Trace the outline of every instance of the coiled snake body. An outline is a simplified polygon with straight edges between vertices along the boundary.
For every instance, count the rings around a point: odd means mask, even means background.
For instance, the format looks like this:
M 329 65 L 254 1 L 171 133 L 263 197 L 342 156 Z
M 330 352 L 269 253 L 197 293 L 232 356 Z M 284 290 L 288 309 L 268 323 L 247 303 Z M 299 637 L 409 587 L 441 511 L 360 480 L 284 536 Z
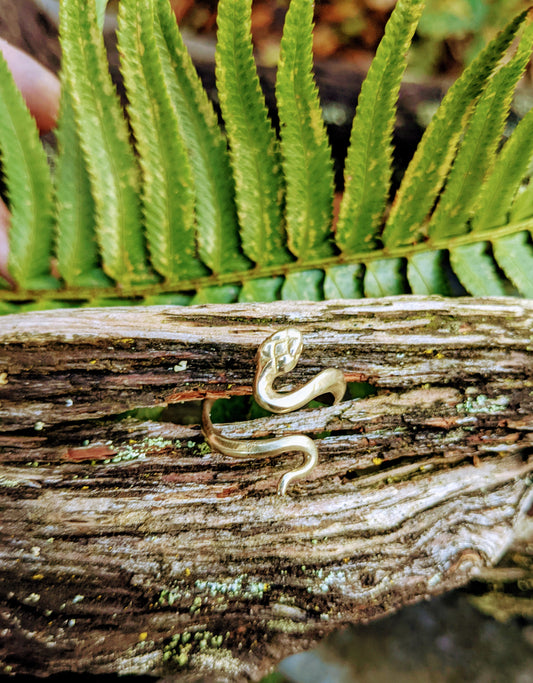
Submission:
M 259 405 L 270 411 L 282 414 L 298 409 L 320 395 L 331 393 L 334 398 L 334 403 L 338 403 L 345 393 L 346 385 L 342 371 L 331 368 L 324 370 L 300 388 L 288 393 L 277 392 L 273 387 L 273 383 L 278 376 L 288 373 L 294 368 L 301 354 L 303 346 L 301 333 L 295 328 L 286 328 L 275 333 L 265 340 L 259 348 L 257 356 L 257 367 L 254 384 L 254 397 Z M 291 435 L 259 440 L 241 440 L 225 437 L 211 422 L 210 414 L 214 399 L 205 399 L 202 408 L 202 428 L 206 440 L 213 450 L 235 458 L 269 457 L 289 452 L 301 452 L 304 456 L 303 465 L 284 474 L 278 483 L 278 494 L 284 495 L 292 481 L 308 474 L 316 465 L 318 458 L 317 448 L 313 440 L 306 435 Z

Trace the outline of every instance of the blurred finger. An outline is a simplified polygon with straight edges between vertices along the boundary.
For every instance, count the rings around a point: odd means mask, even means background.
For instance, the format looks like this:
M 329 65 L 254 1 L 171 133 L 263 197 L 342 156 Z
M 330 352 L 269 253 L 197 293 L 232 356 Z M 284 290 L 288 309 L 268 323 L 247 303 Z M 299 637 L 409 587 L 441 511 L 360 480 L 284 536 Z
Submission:
M 0 198 L 0 276 L 13 285 L 13 281 L 9 274 L 8 269 L 9 243 L 8 240 L 8 233 L 10 221 L 10 214 L 4 202 Z
M 24 52 L 13 46 L 3 39 L 0 39 L 0 49 L 13 75 L 15 81 L 23 96 L 30 111 L 36 120 L 39 129 L 41 133 L 47 132 L 55 126 L 58 116 L 60 93 L 60 84 L 58 78 L 50 71 Z

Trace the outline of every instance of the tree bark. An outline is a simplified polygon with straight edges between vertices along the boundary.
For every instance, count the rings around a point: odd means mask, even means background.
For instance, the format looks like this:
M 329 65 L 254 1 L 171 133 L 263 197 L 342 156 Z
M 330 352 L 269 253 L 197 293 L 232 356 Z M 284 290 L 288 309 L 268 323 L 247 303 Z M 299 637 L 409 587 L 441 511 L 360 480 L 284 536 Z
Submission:
M 513 540 L 516 524 L 532 503 L 532 302 L 513 299 L 453 299 L 401 297 L 376 300 L 212 306 L 58 310 L 3 317 L 0 333 L 0 671 L 50 674 L 66 670 L 96 673 L 181 673 L 181 680 L 256 680 L 289 653 L 304 649 L 337 626 L 372 619 L 407 604 L 464 584 L 474 575 L 495 563 Z M 251 394 L 257 346 L 275 330 L 291 325 L 301 330 L 305 347 L 297 367 L 281 384 L 290 389 L 326 367 L 342 368 L 348 382 L 368 382 L 377 394 L 283 416 L 264 417 L 224 426 L 224 434 L 241 439 L 303 432 L 316 438 L 320 465 L 284 497 L 275 495 L 279 476 L 295 465 L 295 455 L 241 462 L 208 451 L 198 426 L 140 420 L 123 413 L 132 409 L 200 399 Z

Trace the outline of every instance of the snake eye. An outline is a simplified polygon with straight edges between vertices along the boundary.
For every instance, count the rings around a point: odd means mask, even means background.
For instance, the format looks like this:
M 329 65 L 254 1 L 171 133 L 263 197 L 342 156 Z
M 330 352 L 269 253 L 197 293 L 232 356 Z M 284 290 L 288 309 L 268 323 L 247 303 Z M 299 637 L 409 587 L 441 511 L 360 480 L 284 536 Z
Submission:
M 263 345 L 261 351 L 261 361 L 265 363 L 272 360 L 275 374 L 284 374 L 292 370 L 296 365 L 302 350 L 303 344 L 301 333 L 297 329 L 291 328 L 286 328 L 272 335 Z

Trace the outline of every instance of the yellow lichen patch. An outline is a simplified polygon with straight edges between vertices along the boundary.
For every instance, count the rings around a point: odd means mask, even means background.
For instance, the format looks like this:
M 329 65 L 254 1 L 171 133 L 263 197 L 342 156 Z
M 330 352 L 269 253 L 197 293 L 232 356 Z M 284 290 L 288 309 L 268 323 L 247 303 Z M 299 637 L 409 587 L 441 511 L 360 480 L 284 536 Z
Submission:
M 6 372 L 1 372 L 0 375 L 0 386 L 4 386 L 8 384 L 8 373 Z

